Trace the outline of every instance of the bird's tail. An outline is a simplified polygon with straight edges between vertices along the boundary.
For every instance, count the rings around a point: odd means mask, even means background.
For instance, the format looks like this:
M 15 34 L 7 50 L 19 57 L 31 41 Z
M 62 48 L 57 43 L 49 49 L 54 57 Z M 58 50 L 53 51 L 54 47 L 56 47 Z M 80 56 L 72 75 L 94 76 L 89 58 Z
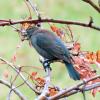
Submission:
M 75 69 L 71 63 L 64 62 L 68 71 L 70 77 L 75 80 L 80 80 L 80 75 L 79 74 Z

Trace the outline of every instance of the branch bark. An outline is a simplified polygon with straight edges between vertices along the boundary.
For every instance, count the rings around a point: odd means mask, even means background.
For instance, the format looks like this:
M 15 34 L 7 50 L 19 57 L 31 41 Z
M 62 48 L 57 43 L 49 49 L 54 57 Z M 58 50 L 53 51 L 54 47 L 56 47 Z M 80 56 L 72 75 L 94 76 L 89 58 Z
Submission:
M 32 2 L 30 1 L 32 0 L 26 0 L 30 5 L 35 13 L 36 13 L 36 15 L 40 21 L 41 19 L 40 12 L 39 12 L 37 7 L 35 6 L 37 5 Z
M 0 20 L 0 26 L 8 26 L 16 24 L 30 23 L 36 24 L 41 23 L 45 23 L 49 22 L 54 23 L 67 24 L 72 25 L 76 25 L 84 27 L 86 27 L 100 31 L 100 27 L 96 26 L 92 24 L 90 26 L 90 20 L 88 23 L 84 23 L 75 21 L 66 21 L 62 20 L 48 19 L 35 20 L 31 19 L 33 20 L 21 20 L 17 21 L 7 20 Z
M 2 84 L 6 86 L 11 89 L 11 88 L 15 88 L 13 89 L 12 89 L 14 93 L 18 96 L 20 96 L 18 97 L 22 100 L 27 100 L 25 96 L 16 88 L 14 87 L 16 86 L 11 86 L 10 83 L 4 80 L 0 79 L 0 84 Z
M 89 85 L 83 88 L 80 86 L 82 86 L 93 80 L 98 79 L 96 78 L 100 78 L 100 75 L 96 76 L 85 81 L 81 82 L 76 85 L 69 88 L 70 89 L 65 89 L 61 91 L 57 94 L 54 96 L 48 98 L 49 100 L 53 100 L 62 98 L 67 96 L 67 97 L 79 92 L 86 91 L 93 89 L 97 87 L 100 87 L 100 82 L 90 85 L 92 86 Z
M 82 0 L 92 6 L 99 14 L 100 12 L 100 7 L 99 7 L 93 2 L 91 1 L 93 0 Z
M 38 100 L 48 100 L 47 97 L 49 93 L 49 90 L 48 90 L 50 83 L 50 75 L 51 77 L 50 73 L 50 71 L 51 73 L 50 68 L 47 68 L 46 70 L 47 74 L 46 79 L 45 78 L 46 82 L 44 88 L 41 94 L 37 99 Z
M 18 66 L 16 66 L 4 59 L 5 58 L 0 57 L 0 60 L 7 64 L 8 65 L 17 73 L 19 73 L 19 75 L 29 88 L 35 92 L 36 94 L 40 94 L 40 92 L 35 89 L 32 85 L 32 84 L 27 81 L 25 80 L 27 80 L 23 75 L 21 72 L 19 72 L 18 68 L 17 70 Z

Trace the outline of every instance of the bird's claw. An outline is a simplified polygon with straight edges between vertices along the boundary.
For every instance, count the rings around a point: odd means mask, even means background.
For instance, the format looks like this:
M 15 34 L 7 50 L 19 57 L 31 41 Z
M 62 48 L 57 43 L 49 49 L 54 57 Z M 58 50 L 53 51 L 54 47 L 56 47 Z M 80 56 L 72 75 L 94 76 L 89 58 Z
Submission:
M 45 70 L 45 72 L 47 68 L 51 70 L 53 69 L 50 67 L 50 61 L 49 60 L 45 60 L 43 63 L 43 66 Z

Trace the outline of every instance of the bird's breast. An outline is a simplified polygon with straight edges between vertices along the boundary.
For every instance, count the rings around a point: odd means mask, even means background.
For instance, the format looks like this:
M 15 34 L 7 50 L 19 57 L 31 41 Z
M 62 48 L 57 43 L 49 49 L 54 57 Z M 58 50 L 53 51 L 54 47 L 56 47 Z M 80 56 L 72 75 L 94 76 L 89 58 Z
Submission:
M 42 56 L 47 59 L 53 59 L 53 57 L 52 56 L 47 53 L 49 52 L 47 52 L 37 45 L 37 41 L 39 44 L 39 41 L 38 41 L 36 36 L 32 36 L 31 39 L 31 43 L 32 45 L 38 53 Z

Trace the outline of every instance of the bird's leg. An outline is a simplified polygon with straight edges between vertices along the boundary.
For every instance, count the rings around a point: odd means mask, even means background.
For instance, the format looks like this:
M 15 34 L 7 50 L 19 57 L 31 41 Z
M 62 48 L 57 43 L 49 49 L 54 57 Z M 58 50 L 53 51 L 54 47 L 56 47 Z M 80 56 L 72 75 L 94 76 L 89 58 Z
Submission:
M 48 67 L 51 71 L 52 70 L 50 66 L 51 61 L 47 59 L 46 60 L 45 59 L 43 63 L 42 61 L 43 66 L 45 70 L 45 72 Z
M 52 60 L 48 59 L 43 58 L 45 57 L 40 56 L 39 59 L 43 66 L 45 70 L 45 72 L 48 67 L 51 71 L 52 70 L 50 66 L 50 65 L 52 62 Z

